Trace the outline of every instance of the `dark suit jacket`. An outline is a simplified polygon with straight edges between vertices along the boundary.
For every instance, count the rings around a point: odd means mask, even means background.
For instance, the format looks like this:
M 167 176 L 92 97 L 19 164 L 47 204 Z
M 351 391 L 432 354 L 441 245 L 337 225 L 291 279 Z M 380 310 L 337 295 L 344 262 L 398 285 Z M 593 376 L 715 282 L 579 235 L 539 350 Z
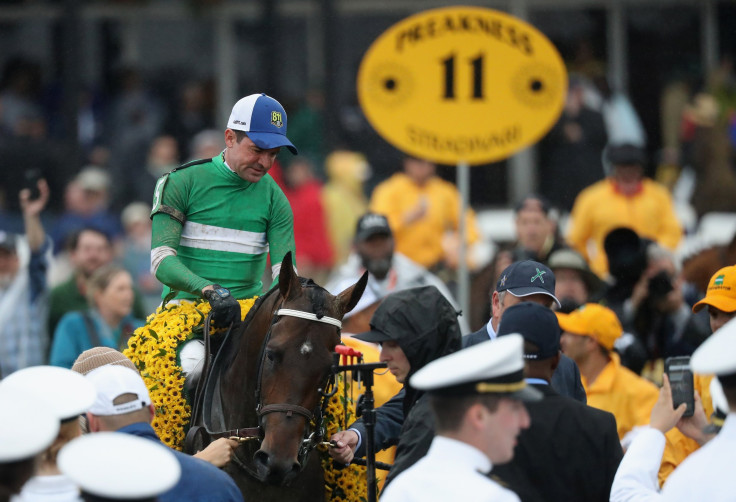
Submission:
M 531 384 L 544 393 L 544 397 L 541 401 L 526 403 L 531 420 L 531 426 L 520 434 L 513 459 L 510 463 L 494 467 L 490 475 L 505 483 L 518 494 L 523 502 L 608 502 L 611 484 L 623 454 L 618 437 L 614 415 L 610 413 L 590 407 L 556 393 L 549 385 Z
M 573 360 L 561 353 L 559 364 L 553 375 L 551 385 L 561 395 L 573 398 L 587 405 L 587 397 L 580 376 L 579 368 Z M 483 326 L 479 331 L 463 336 L 462 343 L 462 347 L 466 348 L 470 346 L 490 340 L 486 326 Z

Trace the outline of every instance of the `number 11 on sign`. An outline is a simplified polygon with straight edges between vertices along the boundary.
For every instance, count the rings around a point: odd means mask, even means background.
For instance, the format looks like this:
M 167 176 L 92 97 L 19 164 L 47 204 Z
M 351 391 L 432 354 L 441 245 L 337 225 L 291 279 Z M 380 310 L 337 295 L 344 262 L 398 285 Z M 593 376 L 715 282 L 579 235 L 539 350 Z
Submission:
M 441 61 L 444 71 L 444 91 L 443 98 L 447 100 L 456 99 L 455 88 L 455 76 L 456 58 L 455 54 L 452 54 Z M 483 77 L 484 59 L 485 55 L 482 53 L 475 58 L 467 60 L 470 65 L 473 77 L 472 82 L 472 99 L 483 99 Z

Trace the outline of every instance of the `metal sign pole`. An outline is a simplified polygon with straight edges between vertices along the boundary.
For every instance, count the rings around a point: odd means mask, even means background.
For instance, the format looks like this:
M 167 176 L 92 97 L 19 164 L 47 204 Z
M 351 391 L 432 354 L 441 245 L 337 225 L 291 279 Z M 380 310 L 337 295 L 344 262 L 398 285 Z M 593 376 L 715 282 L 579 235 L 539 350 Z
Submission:
M 467 251 L 467 233 L 466 214 L 469 200 L 470 182 L 470 167 L 468 163 L 462 161 L 457 164 L 457 186 L 460 194 L 459 221 L 459 259 L 457 273 L 457 299 L 465 319 L 469 319 L 469 274 L 466 257 Z

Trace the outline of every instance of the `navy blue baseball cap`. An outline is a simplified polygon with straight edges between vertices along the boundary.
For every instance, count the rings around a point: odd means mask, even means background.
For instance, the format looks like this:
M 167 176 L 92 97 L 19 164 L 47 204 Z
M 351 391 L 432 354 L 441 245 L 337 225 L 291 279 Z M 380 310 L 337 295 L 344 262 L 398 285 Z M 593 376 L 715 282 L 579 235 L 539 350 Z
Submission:
M 516 261 L 506 268 L 501 274 L 496 286 L 496 292 L 507 291 L 517 297 L 523 297 L 535 294 L 542 294 L 550 296 L 560 308 L 560 303 L 554 294 L 555 288 L 555 278 L 553 273 L 548 267 L 541 263 L 532 260 Z
M 539 351 L 533 353 L 524 353 L 524 359 L 541 360 L 555 356 L 560 351 L 560 344 L 561 330 L 556 316 L 552 310 L 533 302 L 524 302 L 512 306 L 505 310 L 501 319 L 498 331 L 498 337 L 515 333 L 520 334 L 525 340 L 537 346 Z
M 241 99 L 234 105 L 227 126 L 231 129 L 245 132 L 250 140 L 260 148 L 267 149 L 286 147 L 295 155 L 299 154 L 297 149 L 286 136 L 287 128 L 287 115 L 281 104 L 273 98 L 264 94 L 252 94 Z

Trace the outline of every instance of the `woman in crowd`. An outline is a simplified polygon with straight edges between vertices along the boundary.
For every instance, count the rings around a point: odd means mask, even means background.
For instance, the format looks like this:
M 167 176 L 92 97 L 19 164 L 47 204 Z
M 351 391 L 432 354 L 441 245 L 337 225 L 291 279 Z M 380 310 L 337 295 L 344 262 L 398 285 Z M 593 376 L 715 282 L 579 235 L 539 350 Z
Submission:
M 134 296 L 131 275 L 120 266 L 112 264 L 100 268 L 91 277 L 87 285 L 87 294 L 90 310 L 70 312 L 63 316 L 54 333 L 50 358 L 50 364 L 63 367 L 70 368 L 79 354 L 92 347 L 101 346 L 120 348 L 127 346 L 128 339 L 135 329 L 143 325 L 144 321 L 132 317 L 131 313 Z

